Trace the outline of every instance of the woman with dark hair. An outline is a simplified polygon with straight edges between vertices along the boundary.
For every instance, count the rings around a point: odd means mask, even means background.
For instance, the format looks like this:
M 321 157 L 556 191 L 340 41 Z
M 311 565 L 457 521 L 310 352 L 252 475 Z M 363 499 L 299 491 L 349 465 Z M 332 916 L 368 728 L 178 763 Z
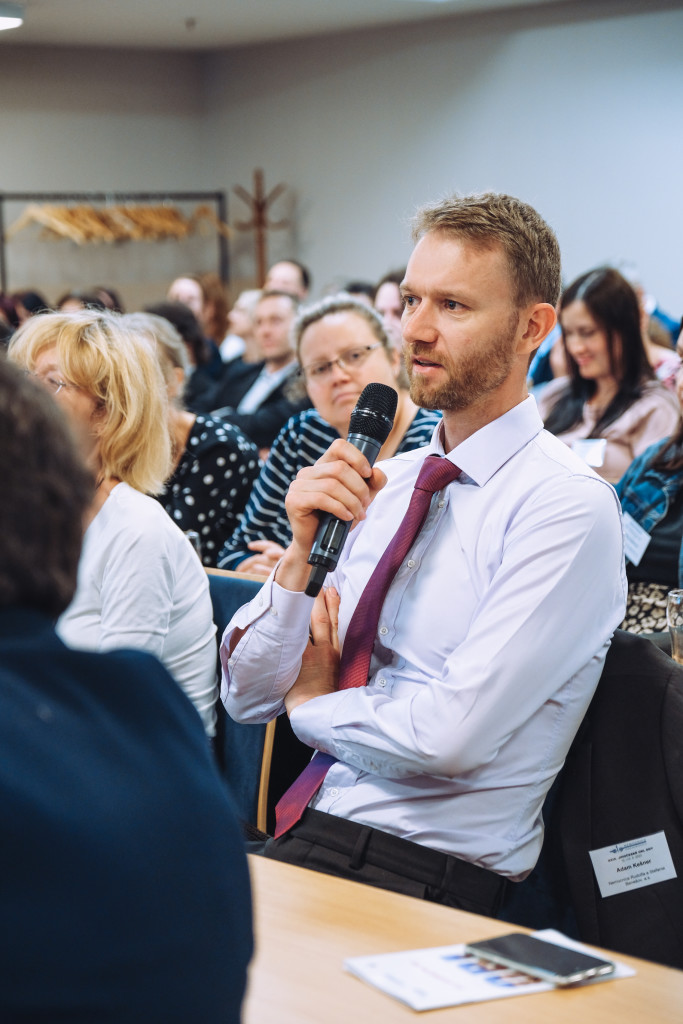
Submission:
M 651 446 L 634 461 L 616 487 L 621 502 L 624 519 L 628 598 L 626 616 L 622 627 L 633 632 L 654 632 L 666 630 L 666 599 L 669 589 L 683 587 L 683 416 L 672 436 Z M 683 368 L 678 373 L 676 384 L 679 400 L 683 401 Z M 678 345 L 679 355 L 683 346 L 683 332 Z
M 611 482 L 617 482 L 633 460 L 652 444 L 672 434 L 678 419 L 679 409 L 677 399 L 656 379 L 648 360 L 641 333 L 640 313 L 636 295 L 631 285 L 617 270 L 605 267 L 591 271 L 578 278 L 565 290 L 560 303 L 560 317 L 569 376 L 551 382 L 539 397 L 539 408 L 547 429 L 571 446 L 602 476 Z
M 163 317 L 173 325 L 185 343 L 189 362 L 187 378 L 184 394 L 185 406 L 192 411 L 200 412 L 209 411 L 203 399 L 212 392 L 223 373 L 224 367 L 219 351 L 213 343 L 204 336 L 199 321 L 188 305 L 183 302 L 166 300 L 145 307 L 145 312 Z

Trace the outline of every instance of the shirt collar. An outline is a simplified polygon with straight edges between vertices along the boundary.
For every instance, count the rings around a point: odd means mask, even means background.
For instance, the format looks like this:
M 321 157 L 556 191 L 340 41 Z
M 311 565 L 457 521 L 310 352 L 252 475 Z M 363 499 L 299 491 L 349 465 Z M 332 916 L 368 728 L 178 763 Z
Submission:
M 484 486 L 495 473 L 543 429 L 543 424 L 534 398 L 529 395 L 526 399 L 464 440 L 445 456 L 462 470 L 462 474 L 480 486 Z M 435 428 L 429 448 L 429 453 L 445 454 L 442 442 L 442 423 Z

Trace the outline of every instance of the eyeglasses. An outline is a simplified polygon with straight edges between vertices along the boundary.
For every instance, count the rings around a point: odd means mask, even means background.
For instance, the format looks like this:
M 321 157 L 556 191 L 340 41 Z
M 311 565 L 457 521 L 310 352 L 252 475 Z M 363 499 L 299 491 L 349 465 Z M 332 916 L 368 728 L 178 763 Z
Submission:
M 348 349 L 339 354 L 335 359 L 314 363 L 301 368 L 301 373 L 307 381 L 322 382 L 330 378 L 335 366 L 339 366 L 343 370 L 352 371 L 361 367 L 369 357 L 372 352 L 382 347 L 381 342 L 371 345 Z
M 55 397 L 63 389 L 77 387 L 60 379 L 49 373 L 45 375 L 35 373 L 35 371 L 25 370 L 24 375 L 37 381 L 49 390 Z

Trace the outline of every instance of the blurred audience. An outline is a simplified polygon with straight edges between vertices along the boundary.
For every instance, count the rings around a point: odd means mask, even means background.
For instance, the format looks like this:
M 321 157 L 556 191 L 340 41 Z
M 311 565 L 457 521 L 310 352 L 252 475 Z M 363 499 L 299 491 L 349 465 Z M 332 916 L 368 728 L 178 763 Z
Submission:
M 257 304 L 254 317 L 254 329 L 255 339 L 263 355 L 260 363 L 247 363 L 239 358 L 226 365 L 222 379 L 215 389 L 204 399 L 205 406 L 214 411 L 214 416 L 238 426 L 258 447 L 260 451 L 269 449 L 279 431 L 291 415 L 311 405 L 305 396 L 294 403 L 287 395 L 287 386 L 297 371 L 296 352 L 292 346 L 290 331 L 298 309 L 298 301 L 291 293 L 279 291 L 264 291 Z
M 18 326 L 32 316 L 48 311 L 50 307 L 47 301 L 41 293 L 33 290 L 17 291 L 12 297 L 15 305 L 18 322 L 15 326 Z
M 264 290 L 273 290 L 286 292 L 296 297 L 300 302 L 304 302 L 308 297 L 312 281 L 311 274 L 308 268 L 298 261 L 293 259 L 288 259 L 278 262 L 271 266 L 268 272 L 263 286 Z
M 314 407 L 295 415 L 280 432 L 252 492 L 243 522 L 221 552 L 219 563 L 220 567 L 267 576 L 292 539 L 284 501 L 289 485 L 300 469 L 313 464 L 338 436 L 346 437 L 351 414 L 363 389 L 370 383 L 383 383 L 398 390 L 399 398 L 394 426 L 379 455 L 381 459 L 427 444 L 440 417 L 439 413 L 427 411 L 414 405 L 405 389 L 399 386 L 400 358 L 379 315 L 365 304 L 343 294 L 327 298 L 303 311 L 294 324 L 293 335 L 301 368 L 300 386 L 305 388 Z
M 624 515 L 627 576 L 629 585 L 627 609 L 623 628 L 633 632 L 655 632 L 667 630 L 666 600 L 668 590 L 683 587 L 683 418 L 679 417 L 677 426 L 670 437 L 651 446 L 634 461 L 616 486 Z M 677 392 L 679 400 L 683 403 L 683 369 L 678 369 Z M 678 343 L 679 353 L 683 347 L 683 334 Z
M 393 345 L 400 350 L 402 346 L 401 320 L 403 309 L 403 304 L 400 290 L 400 286 L 405 275 L 405 268 L 391 271 L 383 276 L 376 287 L 374 298 L 374 307 L 383 319 Z
M 229 332 L 221 344 L 220 349 L 221 356 L 224 362 L 228 363 L 240 357 L 244 363 L 254 363 L 260 361 L 263 357 L 254 333 L 254 319 L 255 311 L 262 294 L 260 289 L 249 289 L 241 292 L 228 314 L 228 322 Z
M 108 308 L 106 302 L 98 295 L 93 291 L 87 291 L 73 290 L 62 294 L 57 301 L 55 308 L 58 312 L 69 313 L 86 309 L 103 311 Z
M 160 491 L 171 469 L 171 446 L 168 429 L 168 398 L 154 349 L 147 339 L 125 327 L 119 314 L 84 310 L 70 313 L 49 313 L 29 319 L 15 334 L 9 345 L 9 357 L 33 375 L 53 397 L 68 419 L 81 454 L 94 480 L 94 493 L 85 517 L 85 534 L 75 598 L 59 619 L 57 629 L 62 639 L 72 647 L 98 651 L 130 646 L 156 653 L 196 706 L 208 734 L 213 735 L 216 720 L 215 635 L 207 578 L 188 540 L 151 495 Z
M 248 867 L 234 811 L 214 767 L 198 717 L 187 699 L 155 658 L 141 651 L 94 653 L 67 649 L 54 631 L 53 621 L 68 607 L 76 586 L 83 518 L 92 507 L 94 480 L 81 462 L 56 402 L 6 361 L 0 360 L 0 467 L 4 496 L 0 508 L 0 750 L 0 1020 L 35 1024 L 48 1021 L 139 1022 L 238 1024 L 253 944 Z
M 362 302 L 373 308 L 376 288 L 372 283 L 358 280 L 352 280 L 346 284 L 342 291 L 350 295 L 355 299 Z
M 184 398 L 187 408 L 200 413 L 210 410 L 208 395 L 214 390 L 224 371 L 224 365 L 217 348 L 203 333 L 197 317 L 185 302 L 167 300 L 146 306 L 145 312 L 160 316 L 169 321 L 180 335 L 185 344 L 188 358 L 188 367 Z
M 617 482 L 633 460 L 653 443 L 671 434 L 676 426 L 679 409 L 676 397 L 657 380 L 648 360 L 641 333 L 640 311 L 634 289 L 618 271 L 607 267 L 594 270 L 580 276 L 565 291 L 560 302 L 560 319 L 569 375 L 550 382 L 538 397 L 538 404 L 547 429 L 562 439 L 583 457 L 602 476 L 611 482 Z
M 97 285 L 91 289 L 92 293 L 101 301 L 106 308 L 113 312 L 120 313 L 125 313 L 124 306 L 120 296 L 116 290 L 108 286 Z

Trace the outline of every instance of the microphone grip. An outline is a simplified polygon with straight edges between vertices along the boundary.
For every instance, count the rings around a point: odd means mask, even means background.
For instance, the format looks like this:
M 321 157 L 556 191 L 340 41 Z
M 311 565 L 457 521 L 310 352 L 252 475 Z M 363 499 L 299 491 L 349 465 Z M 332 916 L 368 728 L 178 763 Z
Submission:
M 305 592 L 308 596 L 317 596 L 324 582 L 326 574 L 336 567 L 341 552 L 351 527 L 351 521 L 344 521 L 329 513 L 322 514 L 308 561 L 312 569 Z M 349 434 L 347 440 L 366 456 L 369 463 L 373 466 L 383 442 L 362 434 Z

